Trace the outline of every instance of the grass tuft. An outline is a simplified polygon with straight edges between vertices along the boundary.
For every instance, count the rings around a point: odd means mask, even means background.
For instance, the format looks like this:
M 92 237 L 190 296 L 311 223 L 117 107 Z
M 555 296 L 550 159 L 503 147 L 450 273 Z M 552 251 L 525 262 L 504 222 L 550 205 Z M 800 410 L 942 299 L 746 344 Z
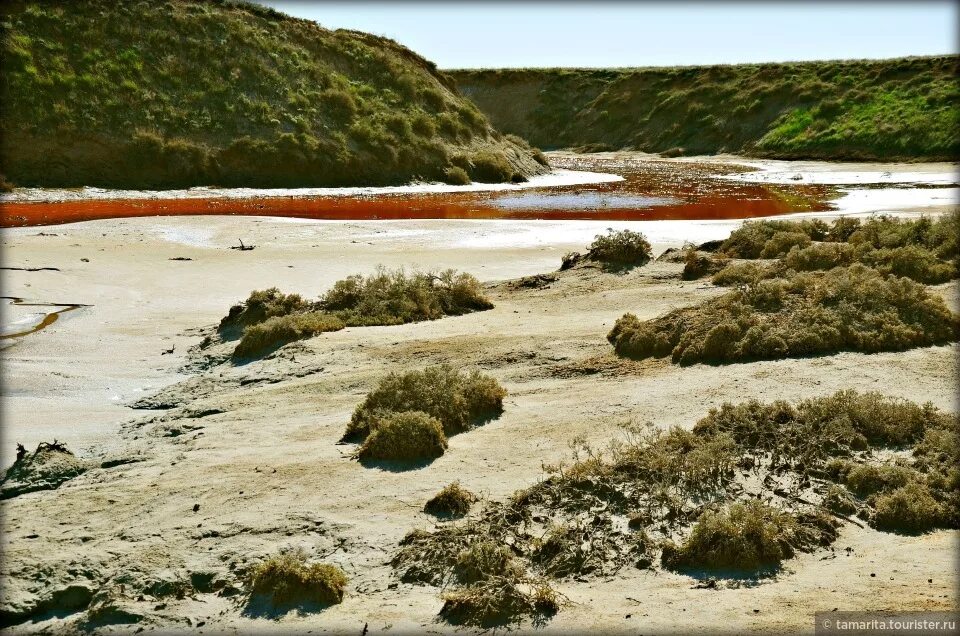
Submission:
M 437 517 L 462 517 L 468 513 L 472 505 L 477 499 L 475 495 L 461 486 L 459 482 L 454 482 L 445 487 L 425 504 L 424 511 Z
M 257 565 L 250 573 L 248 579 L 248 587 L 252 600 L 260 597 L 279 609 L 297 606 L 325 606 L 342 602 L 347 584 L 347 578 L 340 568 L 327 564 L 308 564 L 304 553 L 296 552 L 274 556 Z

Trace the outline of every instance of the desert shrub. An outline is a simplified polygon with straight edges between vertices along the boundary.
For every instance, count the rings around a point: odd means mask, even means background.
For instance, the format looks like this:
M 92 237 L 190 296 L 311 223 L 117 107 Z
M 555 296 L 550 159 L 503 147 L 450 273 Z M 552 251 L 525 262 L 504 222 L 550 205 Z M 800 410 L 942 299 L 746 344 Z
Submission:
M 233 358 L 239 360 L 261 356 L 285 344 L 317 335 L 326 332 L 337 331 L 345 327 L 345 323 L 335 316 L 322 312 L 309 312 L 275 316 L 247 327 L 233 352 Z
M 307 311 L 312 305 L 297 294 L 284 294 L 274 287 L 264 290 L 254 290 L 243 303 L 232 306 L 227 314 L 218 325 L 218 330 L 222 335 L 229 336 L 238 333 L 245 327 L 263 322 L 269 318 Z
M 860 260 L 870 266 L 885 274 L 906 277 L 925 284 L 937 284 L 949 281 L 957 276 L 957 270 L 954 264 L 941 261 L 934 252 L 926 248 L 914 245 L 909 245 L 904 247 L 882 248 L 866 252 Z
M 944 525 L 948 515 L 942 504 L 936 499 L 925 485 L 918 481 L 910 481 L 901 487 L 877 497 L 875 504 L 875 512 L 871 520 L 874 527 L 881 530 L 905 533 L 922 533 Z
M 871 448 L 904 448 L 923 438 L 927 431 L 942 429 L 951 419 L 931 406 L 888 397 L 875 392 L 861 393 L 850 390 L 842 390 L 833 394 L 803 401 L 795 406 L 780 400 L 765 404 L 755 400 L 734 404 L 726 403 L 713 409 L 696 423 L 693 430 L 697 435 L 712 436 L 722 433 L 728 434 L 744 450 L 763 450 L 808 466 L 832 457 L 845 456 Z M 831 470 L 833 478 L 841 482 L 856 464 L 845 460 Z
M 802 273 L 745 284 L 735 290 L 694 307 L 679 309 L 650 321 L 639 321 L 633 314 L 625 314 L 607 336 L 618 354 L 639 359 L 671 355 L 674 362 L 684 365 L 700 362 L 718 363 L 759 359 L 772 359 L 847 351 L 875 352 L 894 351 L 956 341 L 960 322 L 939 297 L 931 295 L 923 286 L 904 278 L 886 277 L 873 270 L 857 264 L 846 268 L 836 268 L 827 272 Z
M 469 185 L 471 182 L 469 174 L 462 168 L 455 166 L 450 166 L 444 170 L 443 182 L 452 185 Z
M 442 516 L 457 517 L 466 515 L 477 498 L 474 494 L 460 486 L 459 482 L 453 482 L 444 488 L 427 502 L 424 507 L 424 511 L 435 516 Z
M 712 276 L 711 281 L 714 285 L 721 286 L 735 286 L 755 284 L 760 280 L 767 276 L 769 268 L 759 263 L 749 261 L 741 263 L 735 263 L 728 265 Z
M 825 224 L 820 220 L 786 221 L 761 220 L 745 222 L 730 235 L 720 246 L 720 251 L 732 258 L 759 259 L 770 242 L 768 253 L 772 256 L 761 256 L 767 258 L 778 256 L 782 248 L 783 253 L 789 250 L 789 246 L 813 240 L 822 240 L 827 231 Z M 806 236 L 806 241 L 797 235 Z M 775 239 L 777 234 L 782 235 Z
M 421 411 L 439 420 L 446 435 L 452 435 L 468 429 L 476 424 L 499 415 L 506 392 L 495 379 L 477 372 L 467 373 L 459 371 L 447 364 L 404 373 L 392 373 L 383 378 L 376 387 L 355 410 L 344 436 L 345 441 L 357 441 L 365 438 L 384 416 L 392 412 Z
M 474 154 L 470 159 L 470 175 L 473 181 L 484 183 L 497 183 L 511 180 L 515 172 L 507 159 L 501 154 L 485 151 Z
M 849 238 L 860 226 L 861 222 L 859 218 L 849 217 L 838 217 L 831 225 L 825 238 L 827 241 L 836 242 L 846 242 Z
M 380 268 L 375 274 L 368 276 L 355 275 L 339 281 L 320 299 L 319 306 L 324 310 L 333 314 L 349 326 L 386 325 L 437 319 L 447 315 L 457 315 L 493 308 L 492 304 L 483 294 L 479 281 L 470 274 L 448 270 L 437 274 L 417 272 L 408 276 L 403 270 L 389 271 Z
M 662 558 L 664 566 L 671 569 L 725 570 L 751 572 L 778 567 L 782 561 L 794 555 L 794 548 L 792 544 L 799 533 L 798 523 L 794 517 L 754 500 L 743 503 L 737 503 L 718 511 L 705 511 L 694 525 L 689 537 L 679 546 L 665 545 Z
M 808 247 L 811 243 L 811 239 L 806 233 L 796 232 L 777 232 L 765 243 L 760 255 L 761 258 L 777 258 L 783 256 L 794 247 L 803 248 Z
M 532 616 L 536 624 L 555 614 L 561 606 L 561 597 L 550 585 L 541 579 L 518 578 L 501 575 L 476 583 L 454 589 L 443 594 L 444 604 L 439 614 L 451 623 L 487 628 L 518 622 L 525 616 Z
M 890 465 L 858 464 L 847 471 L 844 477 L 844 483 L 856 494 L 861 497 L 866 497 L 877 493 L 900 488 L 916 478 L 916 472 L 904 466 Z
M 802 248 L 791 249 L 782 260 L 788 268 L 800 271 L 828 270 L 840 266 L 846 266 L 852 264 L 856 259 L 854 247 L 845 243 L 818 243 Z
M 249 575 L 247 583 L 251 597 L 261 597 L 276 607 L 337 604 L 342 601 L 348 580 L 340 568 L 327 564 L 307 564 L 305 553 L 297 552 L 278 555 L 270 558 L 253 568 Z
M 828 487 L 826 492 L 823 497 L 822 506 L 831 512 L 842 515 L 849 515 L 854 514 L 857 510 L 856 504 L 846 489 L 841 486 L 833 484 Z
M 593 261 L 615 268 L 624 268 L 644 265 L 652 259 L 651 246 L 643 234 L 629 230 L 614 231 L 610 228 L 606 234 L 597 235 L 589 248 L 588 257 Z
M 381 460 L 414 461 L 435 459 L 443 454 L 447 447 L 447 439 L 440 421 L 421 411 L 404 411 L 385 414 L 374 422 L 372 430 L 358 450 L 357 455 L 360 460 Z
M 727 259 L 709 254 L 704 254 L 696 250 L 695 246 L 684 250 L 684 266 L 681 276 L 682 280 L 695 280 L 717 273 L 727 267 L 728 263 Z

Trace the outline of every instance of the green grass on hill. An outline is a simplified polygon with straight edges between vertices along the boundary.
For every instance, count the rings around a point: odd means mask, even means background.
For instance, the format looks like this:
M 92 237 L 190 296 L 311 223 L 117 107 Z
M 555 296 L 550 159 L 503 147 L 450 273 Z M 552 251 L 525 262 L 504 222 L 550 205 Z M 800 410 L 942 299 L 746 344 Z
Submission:
M 960 90 L 957 80 L 958 56 L 937 56 L 868 61 L 836 61 L 625 69 L 522 69 L 450 71 L 465 95 L 477 103 L 497 127 L 545 148 L 580 147 L 591 150 L 630 148 L 654 153 L 682 149 L 681 154 L 729 152 L 783 158 L 952 160 L 960 154 Z
M 0 7 L 2 49 L 0 172 L 18 186 L 180 187 L 202 185 L 275 187 L 396 184 L 418 179 L 464 181 L 464 172 L 474 180 L 517 181 L 544 170 L 539 152 L 494 130 L 481 112 L 458 93 L 453 81 L 428 61 L 389 39 L 352 31 L 331 31 L 258 5 L 220 0 L 90 0 L 68 3 L 11 0 Z

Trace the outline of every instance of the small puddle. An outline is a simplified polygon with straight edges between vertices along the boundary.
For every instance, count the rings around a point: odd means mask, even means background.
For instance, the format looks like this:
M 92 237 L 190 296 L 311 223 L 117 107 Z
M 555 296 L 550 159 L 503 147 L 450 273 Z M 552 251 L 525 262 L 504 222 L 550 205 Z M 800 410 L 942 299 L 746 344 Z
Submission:
M 7 300 L 13 305 L 28 307 L 58 307 L 62 308 L 46 314 L 29 329 L 17 331 L 12 333 L 4 333 L 0 334 L 0 340 L 12 339 L 25 336 L 39 331 L 51 325 L 56 322 L 61 314 L 90 305 L 78 304 L 48 303 L 36 302 L 26 302 L 23 298 L 4 296 L 0 296 L 0 299 Z M 5 332 L 8 327 L 4 327 Z
M 666 162 L 646 159 L 625 162 L 597 156 L 582 155 L 550 158 L 555 168 L 622 175 L 623 180 L 592 184 L 544 186 L 512 191 L 473 191 L 338 195 L 322 194 L 236 197 L 223 196 L 144 199 L 124 198 L 121 190 L 115 199 L 76 199 L 47 202 L 4 201 L 0 215 L 0 227 L 36 226 L 100 219 L 148 216 L 205 215 L 249 215 L 331 220 L 478 219 L 554 220 L 674 220 L 737 219 L 833 209 L 828 200 L 836 195 L 836 189 L 828 185 L 747 183 L 724 178 L 726 174 L 743 172 L 746 167 L 719 164 Z

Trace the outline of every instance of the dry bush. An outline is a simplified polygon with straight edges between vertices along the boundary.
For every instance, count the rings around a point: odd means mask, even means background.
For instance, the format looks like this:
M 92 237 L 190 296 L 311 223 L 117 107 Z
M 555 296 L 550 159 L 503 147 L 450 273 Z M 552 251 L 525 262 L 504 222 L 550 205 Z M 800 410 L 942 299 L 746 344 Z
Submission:
M 684 261 L 684 267 L 681 276 L 682 280 L 694 280 L 702 278 L 705 276 L 714 274 L 724 269 L 728 264 L 728 260 L 724 257 L 712 254 L 699 252 L 695 247 L 692 246 L 685 249 L 683 253 Z
M 470 274 L 448 270 L 438 274 L 417 272 L 409 275 L 402 270 L 390 271 L 380 267 L 375 274 L 368 276 L 355 275 L 339 281 L 317 302 L 311 303 L 296 294 L 284 294 L 275 288 L 253 292 L 245 302 L 234 306 L 217 328 L 223 339 L 242 337 L 233 354 L 235 359 L 244 359 L 262 355 L 290 342 L 311 337 L 319 333 L 338 330 L 350 326 L 395 325 L 490 309 L 494 306 L 484 295 L 479 281 Z
M 462 517 L 468 513 L 472 505 L 477 499 L 474 494 L 460 486 L 460 482 L 453 482 L 444 488 L 427 502 L 424 507 L 424 511 L 435 516 Z
M 228 314 L 221 321 L 218 326 L 218 332 L 225 337 L 232 338 L 239 334 L 245 327 L 263 322 L 269 318 L 307 311 L 311 309 L 311 304 L 297 294 L 284 294 L 274 287 L 266 290 L 254 290 L 245 302 L 231 307 Z
M 874 504 L 875 512 L 872 518 L 872 524 L 878 529 L 887 531 L 912 534 L 921 533 L 946 525 L 949 514 L 942 503 L 937 500 L 929 488 L 919 481 L 909 481 L 905 485 L 890 492 L 879 495 Z
M 342 603 L 347 582 L 347 578 L 340 568 L 327 564 L 307 564 L 305 553 L 295 552 L 274 556 L 259 564 L 250 572 L 247 584 L 252 599 L 264 599 L 275 607 L 282 608 L 294 606 L 321 606 Z
M 447 439 L 440 422 L 426 413 L 418 411 L 391 412 L 378 420 L 376 426 L 368 436 L 358 450 L 357 455 L 360 460 L 374 460 L 417 461 L 434 459 L 442 455 L 447 447 Z
M 824 494 L 821 505 L 828 510 L 839 515 L 849 515 L 853 514 L 857 511 L 857 507 L 856 503 L 850 494 L 844 487 L 837 485 L 830 485 Z
M 765 243 L 760 255 L 761 258 L 778 258 L 783 256 L 793 248 L 803 248 L 808 247 L 811 243 L 811 239 L 806 233 L 800 232 L 777 232 Z
M 653 320 L 641 321 L 629 313 L 618 320 L 608 337 L 618 354 L 636 359 L 671 356 L 673 361 L 685 365 L 701 362 L 719 363 L 792 357 L 848 351 L 874 352 L 895 351 L 956 341 L 960 328 L 960 319 L 949 310 L 942 298 L 930 294 L 923 286 L 903 278 L 888 278 L 873 270 L 858 264 L 825 272 L 792 274 L 788 277 L 759 280 L 693 307 L 676 310 Z
M 614 269 L 623 269 L 646 264 L 652 259 L 651 246 L 643 234 L 627 230 L 615 231 L 609 228 L 606 235 L 597 235 L 589 247 L 588 258 L 593 261 Z
M 235 360 L 240 360 L 259 357 L 288 343 L 307 338 L 323 333 L 341 330 L 346 326 L 343 321 L 335 316 L 322 312 L 311 311 L 306 313 L 297 313 L 275 316 L 246 328 L 232 355 Z
M 368 276 L 355 275 L 339 281 L 321 298 L 319 305 L 322 309 L 335 315 L 349 326 L 388 325 L 437 319 L 449 315 L 459 315 L 493 308 L 492 303 L 484 296 L 479 282 L 470 274 L 448 270 L 438 274 L 417 272 L 409 275 L 402 270 L 390 271 L 380 268 L 375 274 Z
M 809 538 L 814 535 L 818 539 L 812 545 L 820 544 L 820 532 L 829 533 L 833 526 L 828 519 L 820 519 L 823 529 L 815 528 L 813 535 L 804 531 L 796 517 L 754 500 L 743 503 L 736 503 L 717 511 L 706 510 L 695 523 L 689 536 L 680 546 L 665 544 L 662 556 L 664 566 L 671 569 L 722 570 L 750 573 L 779 567 L 782 561 L 793 556 L 796 550 L 810 547 Z
M 580 262 L 582 256 L 580 252 L 571 251 L 563 256 L 561 262 L 560 271 L 565 271 L 571 269 Z
M 446 435 L 451 436 L 500 415 L 506 391 L 497 381 L 476 371 L 469 373 L 459 371 L 448 365 L 440 365 L 403 373 L 392 373 L 383 378 L 376 387 L 355 410 L 343 438 L 344 441 L 361 441 L 376 427 L 379 421 L 392 412 L 422 411 L 439 420 Z

